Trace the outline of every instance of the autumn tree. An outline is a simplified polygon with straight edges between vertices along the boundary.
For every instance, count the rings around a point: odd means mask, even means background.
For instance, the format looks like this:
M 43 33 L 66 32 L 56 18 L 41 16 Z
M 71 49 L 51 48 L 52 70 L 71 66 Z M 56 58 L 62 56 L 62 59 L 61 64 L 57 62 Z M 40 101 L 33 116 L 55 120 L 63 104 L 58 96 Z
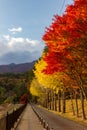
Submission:
M 36 78 L 34 78 L 31 83 L 30 86 L 29 90 L 32 95 L 32 99 L 34 96 L 34 100 L 36 104 L 38 102 L 43 103 L 44 97 L 45 96 L 44 89 L 41 84 L 40 85 Z
M 45 42 L 48 48 L 48 53 L 45 55 L 44 60 L 46 61 L 47 65 L 45 69 L 43 69 L 43 72 L 46 74 L 52 74 L 56 72 L 62 72 L 67 73 L 71 78 L 75 80 L 76 78 L 76 81 L 79 87 L 81 99 L 82 107 L 82 113 L 83 119 L 85 119 L 84 104 L 84 97 L 86 97 L 86 95 L 84 89 L 85 84 L 83 83 L 87 83 L 85 81 L 87 73 L 87 55 L 86 57 L 87 51 L 87 10 L 86 12 L 87 6 L 87 0 L 75 0 L 73 5 L 71 5 L 67 6 L 65 13 L 61 16 L 55 15 L 55 16 L 51 25 L 49 28 L 46 28 L 46 31 L 44 35 L 43 34 L 43 39 Z M 68 73 L 67 72 L 68 69 Z
M 55 95 L 56 97 L 56 93 L 57 95 L 59 91 L 63 88 L 61 79 L 60 78 L 60 73 L 56 73 L 51 75 L 46 75 L 48 74 L 42 73 L 42 72 L 46 66 L 47 64 L 43 59 L 42 57 L 39 61 L 38 59 L 38 61 L 35 65 L 35 69 L 34 72 L 35 76 L 40 84 L 46 89 L 47 96 L 48 98 L 47 99 L 49 102 L 49 95 L 51 99 L 50 100 L 54 103 L 50 104 L 53 106 L 50 108 L 55 109 L 56 109 L 56 100 L 55 102 L 56 98 Z M 44 54 L 43 55 L 44 57 Z
M 27 104 L 27 103 L 29 100 L 29 95 L 26 93 L 25 93 L 21 96 L 20 101 L 22 104 Z

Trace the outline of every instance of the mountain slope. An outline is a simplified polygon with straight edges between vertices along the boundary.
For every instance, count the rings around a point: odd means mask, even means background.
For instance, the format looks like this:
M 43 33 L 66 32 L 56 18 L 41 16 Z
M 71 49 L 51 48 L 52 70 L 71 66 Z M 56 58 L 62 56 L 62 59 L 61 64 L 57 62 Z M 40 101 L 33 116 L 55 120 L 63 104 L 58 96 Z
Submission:
M 7 65 L 0 65 L 0 72 L 1 74 L 8 73 L 22 73 L 27 71 L 33 68 L 34 65 L 36 61 L 34 61 L 29 63 L 15 64 L 14 63 Z

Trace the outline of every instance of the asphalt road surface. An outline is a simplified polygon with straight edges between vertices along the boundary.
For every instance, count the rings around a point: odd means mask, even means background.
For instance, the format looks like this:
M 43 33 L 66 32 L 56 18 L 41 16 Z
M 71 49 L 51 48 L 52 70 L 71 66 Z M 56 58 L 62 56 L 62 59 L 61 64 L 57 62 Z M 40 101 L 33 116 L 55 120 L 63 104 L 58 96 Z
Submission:
M 38 107 L 34 105 L 35 110 L 41 115 L 39 116 L 42 116 L 48 123 L 51 129 L 52 127 L 53 129 L 54 130 L 87 130 L 87 126 L 85 126 L 81 124 L 70 120 L 57 115 L 56 114 L 42 108 Z

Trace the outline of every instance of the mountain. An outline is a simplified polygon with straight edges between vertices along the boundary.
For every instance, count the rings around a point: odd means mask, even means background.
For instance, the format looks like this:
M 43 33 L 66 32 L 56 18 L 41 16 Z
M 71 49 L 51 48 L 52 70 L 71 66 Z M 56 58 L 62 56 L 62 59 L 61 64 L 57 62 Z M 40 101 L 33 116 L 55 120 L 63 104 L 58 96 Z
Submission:
M 36 61 L 32 61 L 34 62 L 26 63 L 16 64 L 12 63 L 8 65 L 0 65 L 0 74 L 9 73 L 23 73 L 33 68 Z

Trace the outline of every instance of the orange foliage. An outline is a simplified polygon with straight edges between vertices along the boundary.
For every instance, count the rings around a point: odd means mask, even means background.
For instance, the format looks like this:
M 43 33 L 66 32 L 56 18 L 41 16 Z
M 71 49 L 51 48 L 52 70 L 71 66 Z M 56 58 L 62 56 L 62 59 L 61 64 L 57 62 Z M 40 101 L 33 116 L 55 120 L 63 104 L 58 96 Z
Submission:
M 52 23 L 50 27 L 45 29 L 47 30 L 46 31 L 42 38 L 45 42 L 49 50 L 47 55 L 45 55 L 44 59 L 47 63 L 49 65 L 47 65 L 45 70 L 42 71 L 46 73 L 48 74 L 51 74 L 58 71 L 58 72 L 63 71 L 66 69 L 66 65 L 68 67 L 70 62 L 74 62 L 74 58 L 76 61 L 77 56 L 72 57 L 71 53 L 68 51 L 69 49 L 74 47 L 75 48 L 79 47 L 79 45 L 83 45 L 87 44 L 87 11 L 87 0 L 75 0 L 73 5 L 71 5 L 67 6 L 65 13 L 63 16 L 61 16 L 55 15 Z

